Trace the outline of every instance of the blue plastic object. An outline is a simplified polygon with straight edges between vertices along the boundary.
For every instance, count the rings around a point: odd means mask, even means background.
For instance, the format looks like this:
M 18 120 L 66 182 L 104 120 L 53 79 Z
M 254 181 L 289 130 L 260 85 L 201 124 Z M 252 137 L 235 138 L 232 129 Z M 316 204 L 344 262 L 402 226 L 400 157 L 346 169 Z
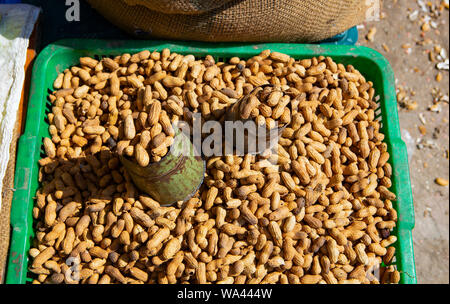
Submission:
M 358 30 L 356 26 L 348 30 L 331 38 L 327 39 L 323 41 L 319 42 L 319 44 L 324 44 L 345 45 L 355 45 L 359 38 Z

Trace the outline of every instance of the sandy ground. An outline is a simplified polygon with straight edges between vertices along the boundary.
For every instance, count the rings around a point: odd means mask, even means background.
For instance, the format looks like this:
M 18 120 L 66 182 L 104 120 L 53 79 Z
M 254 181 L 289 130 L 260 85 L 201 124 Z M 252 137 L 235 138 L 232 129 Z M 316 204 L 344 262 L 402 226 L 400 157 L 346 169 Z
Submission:
M 449 52 L 449 10 L 444 8 L 437 17 L 438 6 L 445 1 L 429 1 L 435 8 L 427 6 L 425 11 L 421 9 L 419 1 L 413 0 L 385 0 L 383 6 L 383 12 L 381 21 L 368 23 L 361 27 L 359 44 L 371 47 L 383 54 L 390 61 L 395 73 L 400 100 L 399 111 L 402 136 L 408 146 L 408 150 L 416 218 L 416 225 L 413 234 L 418 283 L 449 283 L 449 188 L 437 185 L 434 179 L 439 178 L 449 179 L 449 161 L 448 157 L 449 141 L 449 107 L 448 103 L 449 85 L 449 70 L 440 71 L 442 79 L 439 83 L 435 78 L 439 72 L 435 65 L 440 61 L 434 46 L 440 46 Z M 440 90 L 446 100 L 429 109 L 433 104 L 433 91 Z M 367 41 L 367 35 L 373 27 L 377 29 L 373 41 Z M 430 51 L 435 56 L 435 62 L 430 60 Z M 423 23 L 429 23 L 430 30 L 427 25 L 422 27 Z

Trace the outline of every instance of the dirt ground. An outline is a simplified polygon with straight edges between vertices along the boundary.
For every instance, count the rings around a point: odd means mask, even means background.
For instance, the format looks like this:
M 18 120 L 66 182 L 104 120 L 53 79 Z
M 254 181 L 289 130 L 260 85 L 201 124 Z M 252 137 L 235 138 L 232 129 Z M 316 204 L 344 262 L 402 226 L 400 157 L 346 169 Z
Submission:
M 448 1 L 385 0 L 383 6 L 382 20 L 375 22 L 371 22 L 359 27 L 361 36 L 358 43 L 374 48 L 385 56 L 393 67 L 397 81 L 400 121 L 403 140 L 407 142 L 416 218 L 416 225 L 413 234 L 418 283 L 449 283 L 449 186 L 440 186 L 435 182 L 436 178 L 449 179 L 449 161 L 448 157 L 449 141 L 449 106 L 448 102 L 449 88 L 449 75 L 447 62 L 447 70 L 437 70 L 437 63 L 446 59 L 436 56 L 440 53 L 439 46 L 449 52 L 449 20 Z M 375 31 L 371 28 L 377 29 L 372 42 L 368 40 L 367 34 Z M 440 11 L 439 5 L 448 7 Z

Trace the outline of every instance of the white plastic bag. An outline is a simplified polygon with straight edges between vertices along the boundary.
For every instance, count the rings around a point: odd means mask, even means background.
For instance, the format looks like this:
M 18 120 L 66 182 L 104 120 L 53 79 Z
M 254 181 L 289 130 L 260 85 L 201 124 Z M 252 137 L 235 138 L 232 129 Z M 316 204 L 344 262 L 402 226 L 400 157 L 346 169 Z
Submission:
M 21 4 L 16 5 L 0 5 L 0 189 L 3 189 L 3 181 L 10 156 L 9 151 L 18 110 L 25 76 L 24 68 L 29 39 L 41 9 L 31 5 Z M 0 196 L 0 209 L 2 202 Z

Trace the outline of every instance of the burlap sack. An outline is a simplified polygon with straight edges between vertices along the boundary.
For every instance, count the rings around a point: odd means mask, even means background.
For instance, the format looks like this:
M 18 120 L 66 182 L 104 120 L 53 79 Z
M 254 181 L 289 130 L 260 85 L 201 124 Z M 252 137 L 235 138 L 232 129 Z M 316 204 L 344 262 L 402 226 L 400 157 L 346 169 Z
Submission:
M 154 37 L 168 39 L 227 42 L 231 41 L 240 42 L 316 42 L 334 36 L 364 21 L 367 8 L 364 0 L 204 0 L 87 0 L 91 5 L 113 23 L 131 33 L 143 38 Z
M 122 0 L 127 4 L 131 6 L 140 5 L 144 6 L 154 11 L 167 14 L 201 14 L 221 7 L 233 0 Z

